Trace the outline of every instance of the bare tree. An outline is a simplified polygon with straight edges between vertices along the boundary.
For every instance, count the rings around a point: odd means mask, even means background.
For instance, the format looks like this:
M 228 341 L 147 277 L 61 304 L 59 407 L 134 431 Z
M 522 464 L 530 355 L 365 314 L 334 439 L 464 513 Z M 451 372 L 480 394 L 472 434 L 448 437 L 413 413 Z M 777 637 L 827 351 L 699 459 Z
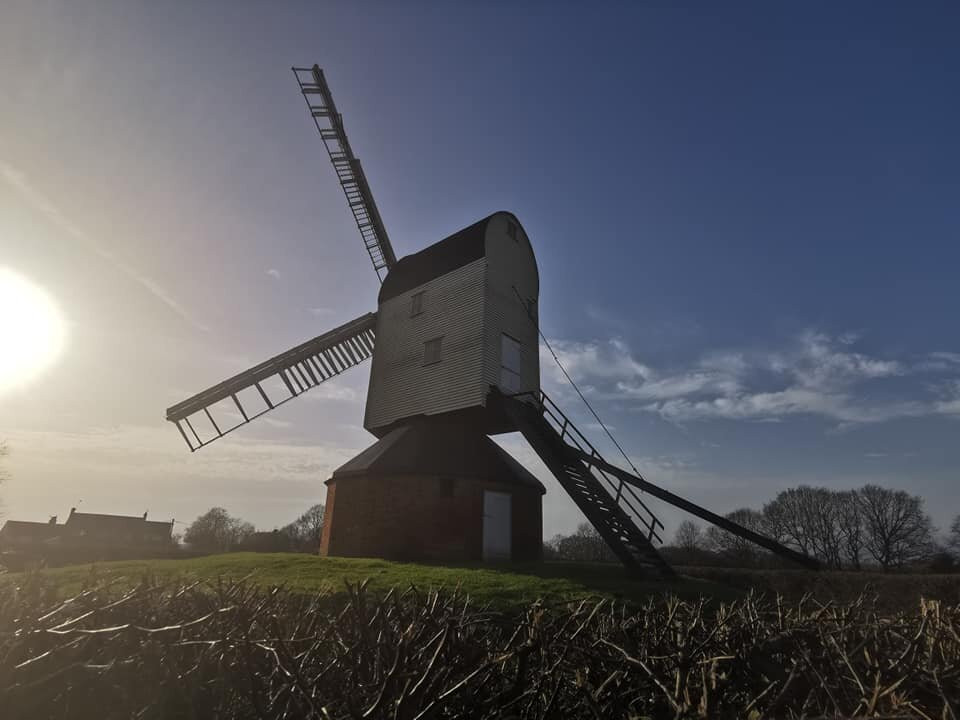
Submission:
M 741 563 L 754 564 L 762 554 L 759 548 L 749 541 L 712 525 L 705 533 L 706 544 L 708 548 L 731 559 Z M 756 532 L 763 533 L 765 529 L 764 517 L 760 512 L 747 508 L 741 508 L 725 515 L 727 519 Z
M 319 550 L 322 533 L 325 509 L 324 504 L 320 503 L 312 506 L 296 520 L 283 528 L 282 532 L 289 536 L 298 549 L 306 550 L 315 552 Z
M 841 566 L 843 561 L 844 537 L 840 493 L 823 487 L 800 486 L 780 492 L 775 499 L 764 506 L 763 511 L 766 532 L 776 539 L 824 562 L 827 566 L 837 568 Z
M 839 568 L 844 566 L 860 569 L 865 547 L 866 538 L 864 508 L 856 491 L 837 491 L 822 487 L 801 486 L 783 491 L 763 508 L 766 530 L 774 538 L 803 552 L 816 557 L 829 567 Z
M 186 530 L 184 534 L 184 541 L 195 549 L 208 552 L 229 552 L 255 532 L 253 525 L 238 518 L 231 517 L 223 507 L 214 507 L 196 519 Z
M 588 523 L 580 523 L 575 533 L 566 536 L 558 534 L 548 544 L 557 559 L 591 562 L 603 561 L 616 562 L 617 558 L 604 540 L 592 525 Z
M 673 546 L 686 551 L 695 551 L 704 549 L 706 539 L 703 531 L 700 525 L 690 520 L 684 520 L 678 527 L 674 536 Z
M 957 515 L 953 520 L 951 524 L 947 542 L 948 547 L 955 552 L 960 552 L 960 515 Z
M 820 500 L 814 488 L 802 486 L 780 492 L 774 500 L 764 505 L 763 510 L 764 528 L 769 535 L 778 541 L 791 546 L 808 555 L 816 555 L 814 517 L 818 513 Z
M 931 518 L 923 511 L 923 500 L 918 496 L 873 485 L 867 485 L 856 492 L 865 531 L 864 546 L 871 557 L 885 570 L 919 560 L 930 553 L 933 543 L 933 528 Z
M 864 522 L 857 491 L 844 491 L 837 493 L 836 504 L 841 531 L 841 549 L 845 563 L 850 567 L 857 570 L 861 569 L 861 562 L 864 551 L 865 537 Z

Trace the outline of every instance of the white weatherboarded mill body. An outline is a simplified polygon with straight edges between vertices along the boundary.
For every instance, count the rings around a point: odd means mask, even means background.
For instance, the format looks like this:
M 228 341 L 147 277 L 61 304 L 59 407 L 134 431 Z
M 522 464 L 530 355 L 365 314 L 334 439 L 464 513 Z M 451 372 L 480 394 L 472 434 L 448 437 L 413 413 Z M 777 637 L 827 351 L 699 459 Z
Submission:
M 403 257 L 391 268 L 380 290 L 376 337 L 364 425 L 367 430 L 381 437 L 398 423 L 417 417 L 455 413 L 478 424 L 486 434 L 515 430 L 496 410 L 487 408 L 490 388 L 498 388 L 506 395 L 540 390 L 537 313 L 539 281 L 535 258 L 528 237 L 514 214 L 500 211 L 415 254 Z

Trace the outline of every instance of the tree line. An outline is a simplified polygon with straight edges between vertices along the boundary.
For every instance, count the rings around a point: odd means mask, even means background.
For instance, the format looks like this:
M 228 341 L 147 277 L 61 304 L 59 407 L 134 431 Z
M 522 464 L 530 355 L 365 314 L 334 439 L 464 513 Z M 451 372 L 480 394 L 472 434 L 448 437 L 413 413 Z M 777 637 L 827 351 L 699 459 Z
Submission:
M 904 491 L 868 484 L 858 489 L 841 491 L 804 485 L 782 491 L 759 509 L 741 508 L 725 515 L 728 519 L 817 559 L 827 568 L 859 570 L 869 567 L 889 570 L 926 565 L 935 570 L 954 570 L 960 552 L 960 514 L 955 518 L 944 543 L 937 542 L 935 528 L 921 498 Z M 776 565 L 781 562 L 765 550 L 746 540 L 714 526 L 705 527 L 686 519 L 678 528 L 671 544 L 662 549 L 672 562 L 683 564 L 721 564 L 747 567 Z M 552 558 L 585 561 L 617 560 L 591 525 L 584 523 L 572 535 L 557 535 L 545 544 L 545 556 Z
M 231 516 L 226 509 L 219 507 L 212 508 L 197 518 L 188 526 L 183 535 L 183 541 L 192 551 L 212 553 L 247 551 L 285 551 L 318 552 L 320 543 L 325 507 L 322 503 L 312 506 L 291 523 L 269 532 L 257 532 L 252 524 L 240 518 Z

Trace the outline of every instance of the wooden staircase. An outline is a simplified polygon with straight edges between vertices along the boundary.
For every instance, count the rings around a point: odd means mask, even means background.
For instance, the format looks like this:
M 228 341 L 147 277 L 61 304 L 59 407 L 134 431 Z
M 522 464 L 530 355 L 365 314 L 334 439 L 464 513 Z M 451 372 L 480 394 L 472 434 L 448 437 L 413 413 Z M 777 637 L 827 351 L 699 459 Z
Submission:
M 596 450 L 544 392 L 499 397 L 503 409 L 572 499 L 628 570 L 637 575 L 655 574 L 661 577 L 674 577 L 676 573 L 657 551 L 654 542 L 662 543 L 663 524 L 650 510 L 631 485 L 599 467 L 583 460 L 585 455 L 605 463 Z

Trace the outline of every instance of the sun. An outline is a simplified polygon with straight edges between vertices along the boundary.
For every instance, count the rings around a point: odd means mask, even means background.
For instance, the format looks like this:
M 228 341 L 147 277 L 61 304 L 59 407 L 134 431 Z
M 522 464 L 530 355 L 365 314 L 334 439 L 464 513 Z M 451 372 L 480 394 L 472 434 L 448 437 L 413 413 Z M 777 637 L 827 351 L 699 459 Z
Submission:
M 62 314 L 53 300 L 44 290 L 13 270 L 0 266 L 0 393 L 24 387 L 53 364 L 59 355 L 65 342 L 66 328 Z

